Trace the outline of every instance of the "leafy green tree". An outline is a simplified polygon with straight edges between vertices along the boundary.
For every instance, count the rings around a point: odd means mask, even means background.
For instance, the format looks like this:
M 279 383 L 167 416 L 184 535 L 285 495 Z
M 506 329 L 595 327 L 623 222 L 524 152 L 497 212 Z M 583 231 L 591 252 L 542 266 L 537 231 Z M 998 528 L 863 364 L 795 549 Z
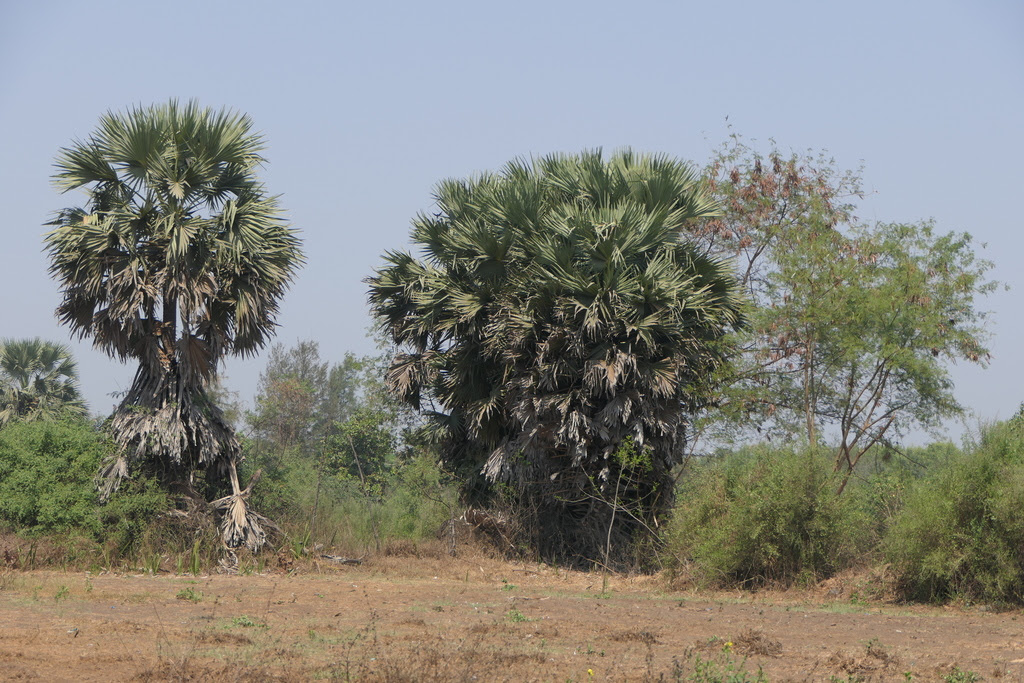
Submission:
M 0 341 L 0 427 L 14 420 L 26 421 L 53 420 L 63 417 L 85 417 L 87 411 L 78 386 L 77 365 L 67 345 L 35 339 L 7 339 Z
M 272 347 L 264 370 L 260 375 L 254 409 L 247 417 L 255 438 L 280 453 L 295 450 L 305 456 L 312 457 L 325 439 L 339 431 L 341 425 L 358 413 L 365 419 L 367 411 L 380 413 L 375 419 L 397 429 L 398 412 L 396 406 L 390 405 L 382 389 L 383 369 L 378 358 L 370 356 L 360 357 L 347 351 L 340 363 L 331 364 L 320 357 L 319 343 L 304 339 L 291 348 L 278 343 Z
M 323 425 L 331 426 L 347 421 L 360 411 L 375 410 L 386 415 L 383 421 L 392 422 L 397 429 L 407 421 L 405 413 L 399 405 L 391 400 L 384 388 L 383 380 L 386 369 L 383 356 L 377 355 L 358 356 L 350 352 L 346 352 L 341 362 L 332 365 L 328 374 L 327 387 L 320 410 L 320 420 Z
M 346 353 L 341 361 L 333 364 L 321 358 L 319 343 L 306 340 L 289 347 L 277 343 L 271 350 L 260 378 L 253 411 L 247 415 L 251 438 L 247 440 L 247 469 L 260 468 L 264 473 L 258 502 L 302 536 L 333 544 L 339 524 L 347 529 L 344 535 L 372 539 L 379 549 L 383 533 L 406 513 L 412 516 L 431 506 L 426 499 L 407 506 L 411 497 L 436 494 L 438 490 L 419 491 L 403 484 L 406 420 L 402 410 L 382 392 L 383 371 L 380 358 Z M 421 530 L 430 520 L 416 520 L 414 527 Z M 399 526 L 406 526 L 411 520 L 403 520 Z
M 326 476 L 355 485 L 367 496 L 379 496 L 399 462 L 407 424 L 403 410 L 382 391 L 383 371 L 379 358 L 346 353 L 342 361 L 333 365 L 321 359 L 318 342 L 306 340 L 288 348 L 278 343 L 273 347 L 260 378 L 254 410 L 246 416 L 252 429 L 252 462 L 279 479 L 297 478 L 304 472 L 316 478 L 318 488 Z
M 314 448 L 318 430 L 317 425 L 322 422 L 319 413 L 327 389 L 328 363 L 321 360 L 318 345 L 315 341 L 301 341 L 290 349 L 281 344 L 273 344 L 264 370 L 259 378 L 255 400 L 255 409 L 247 418 L 256 438 L 278 451 L 285 452 L 297 448 L 308 453 Z
M 446 442 L 447 460 L 464 471 L 481 471 L 488 482 L 511 484 L 532 534 L 528 539 L 540 553 L 584 561 L 600 558 L 611 544 L 621 558 L 637 532 L 654 526 L 670 497 L 670 469 L 678 462 L 686 441 L 688 416 L 713 399 L 715 389 L 707 380 L 727 359 L 722 335 L 740 320 L 738 292 L 726 263 L 701 255 L 685 237 L 692 222 L 715 214 L 715 206 L 693 169 L 676 160 L 624 151 L 605 159 L 600 152 L 510 162 L 501 172 L 442 182 L 436 192 L 437 212 L 416 216 L 411 236 L 424 255 L 388 252 L 385 265 L 369 279 L 371 308 L 382 328 L 403 351 L 395 356 L 387 376 L 389 388 L 407 404 L 424 409 Z M 619 476 L 623 465 L 615 455 L 627 438 L 644 457 L 643 476 Z M 630 500 L 630 514 L 614 515 L 621 500 Z M 624 490 L 615 490 L 620 481 L 634 482 Z
M 381 413 L 368 405 L 358 408 L 344 420 L 335 423 L 333 432 L 328 440 L 325 450 L 330 470 L 334 473 L 344 472 L 347 476 L 357 479 L 364 490 L 381 480 L 394 460 L 397 436 L 386 421 L 381 420 Z
M 303 259 L 297 234 L 283 220 L 275 198 L 267 195 L 257 176 L 263 145 L 248 116 L 203 108 L 193 101 L 183 105 L 175 102 L 104 115 L 92 136 L 60 151 L 54 183 L 64 192 L 83 187 L 88 197 L 85 207 L 60 210 L 46 239 L 53 273 L 64 295 L 56 314 L 80 337 L 92 337 L 96 346 L 115 358 L 139 362 L 134 381 L 109 423 L 110 433 L 120 448 L 117 457 L 102 469 L 106 496 L 137 467 L 147 467 L 190 490 L 196 470 L 231 479 L 232 495 L 215 503 L 225 513 L 222 530 L 228 545 L 260 546 L 265 538 L 257 516 L 246 507 L 236 468 L 242 450 L 231 427 L 207 393 L 218 367 L 228 354 L 252 354 L 264 346 L 273 332 L 279 301 Z
M 896 447 L 899 437 L 912 427 L 934 428 L 963 410 L 954 397 L 947 363 L 959 359 L 982 364 L 987 360 L 985 314 L 976 308 L 976 299 L 996 286 L 984 278 L 991 264 L 976 257 L 969 234 L 936 234 L 931 222 L 866 224 L 855 217 L 855 199 L 862 196 L 857 173 L 839 173 L 827 157 L 782 156 L 776 149 L 764 158 L 738 141 L 710 169 L 713 190 L 724 208 L 723 214 L 703 223 L 697 231 L 711 252 L 736 254 L 741 280 L 754 303 L 748 328 L 737 333 L 737 345 L 746 351 L 725 383 L 732 389 L 720 415 L 732 415 L 733 424 L 753 425 L 769 434 L 789 432 L 799 424 L 812 447 L 824 439 L 836 442 L 835 469 L 847 472 L 840 484 L 841 491 L 862 456 L 874 446 Z

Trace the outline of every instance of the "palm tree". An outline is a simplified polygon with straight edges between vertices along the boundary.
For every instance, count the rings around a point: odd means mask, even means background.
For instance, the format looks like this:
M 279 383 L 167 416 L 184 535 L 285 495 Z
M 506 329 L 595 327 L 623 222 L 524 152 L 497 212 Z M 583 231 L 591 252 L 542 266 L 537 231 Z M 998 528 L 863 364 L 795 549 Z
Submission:
M 78 388 L 77 366 L 67 345 L 36 339 L 7 339 L 0 341 L 0 427 L 14 420 L 30 421 L 59 419 L 63 417 L 82 417 L 88 414 Z
M 676 160 L 623 152 L 605 160 L 599 152 L 512 162 L 499 173 L 440 184 L 437 194 L 438 213 L 415 218 L 412 239 L 424 249 L 422 260 L 405 253 L 387 253 L 387 264 L 368 280 L 373 313 L 403 352 L 395 357 L 388 374 L 389 385 L 403 400 L 417 407 L 429 400 L 433 419 L 447 439 L 449 461 L 481 471 L 488 481 L 511 483 L 531 515 L 535 546 L 544 554 L 589 560 L 608 557 L 613 541 L 624 552 L 631 537 L 654 525 L 670 499 L 670 468 L 679 461 L 686 439 L 687 416 L 714 399 L 709 379 L 726 359 L 722 336 L 740 321 L 738 290 L 726 264 L 704 257 L 684 239 L 688 225 L 717 211 L 692 169 Z
M 109 495 L 123 478 L 142 465 L 156 471 L 167 481 L 190 487 L 196 469 L 230 479 L 233 494 L 214 503 L 225 512 L 222 529 L 228 546 L 260 546 L 265 538 L 257 515 L 247 508 L 235 468 L 242 454 L 237 437 L 207 393 L 219 365 L 230 354 L 252 355 L 267 343 L 274 329 L 279 300 L 303 260 L 297 235 L 283 220 L 275 198 L 267 195 L 257 177 L 263 144 L 249 117 L 226 110 L 215 112 L 192 101 L 185 105 L 175 102 L 104 115 L 92 136 L 60 151 L 54 182 L 64 192 L 83 187 L 88 195 L 86 207 L 61 210 L 46 237 L 52 273 L 62 285 L 63 299 L 56 313 L 79 337 L 92 337 L 96 346 L 120 360 L 134 359 L 139 365 L 132 385 L 111 419 L 110 430 L 120 452 L 102 471 L 104 495 Z

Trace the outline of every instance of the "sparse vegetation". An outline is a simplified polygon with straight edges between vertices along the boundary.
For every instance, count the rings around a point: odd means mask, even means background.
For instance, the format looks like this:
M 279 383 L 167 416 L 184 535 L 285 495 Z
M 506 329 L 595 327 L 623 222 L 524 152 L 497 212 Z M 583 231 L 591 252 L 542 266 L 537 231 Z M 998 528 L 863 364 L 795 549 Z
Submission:
M 529 620 L 521 611 L 514 607 L 506 612 L 505 616 L 506 620 L 512 623 L 520 623 L 525 622 Z
M 942 679 L 945 683 L 974 683 L 983 680 L 981 676 L 975 672 L 962 670 L 958 667 L 954 667 L 952 672 L 943 676 Z
M 266 628 L 266 624 L 260 620 L 254 619 L 247 615 L 242 615 L 232 618 L 231 623 L 232 626 L 243 628 Z
M 17 573 L 0 582 L 0 609 L 17 608 L 20 618 L 5 621 L 4 647 L 22 654 L 8 662 L 7 674 L 33 671 L 45 679 L 73 664 L 77 675 L 122 680 L 210 679 L 253 680 L 422 680 L 424 676 L 456 681 L 568 680 L 711 681 L 747 682 L 804 678 L 813 669 L 816 681 L 929 680 L 973 681 L 987 656 L 1002 658 L 1005 679 L 1018 674 L 1014 641 L 994 637 L 1006 628 L 1005 622 L 955 610 L 916 609 L 912 614 L 876 603 L 872 609 L 840 614 L 815 605 L 815 590 L 729 598 L 692 595 L 682 603 L 659 582 L 625 583 L 611 595 L 593 600 L 596 575 L 534 564 L 514 566 L 524 573 L 513 595 L 494 588 L 512 567 L 505 561 L 467 552 L 467 557 L 381 557 L 362 568 L 302 565 L 305 576 L 291 578 L 282 573 L 247 577 L 129 576 L 106 573 L 90 576 L 91 590 L 57 572 Z M 942 643 L 961 643 L 966 639 L 990 639 L 990 650 L 968 650 L 952 663 Z M 887 637 L 860 640 L 855 636 L 884 622 Z M 38 637 L 41 632 L 68 639 L 58 649 Z M 87 616 L 99 612 L 103 638 L 95 637 L 99 625 Z M 927 628 L 927 641 L 912 637 Z M 830 650 L 839 639 L 847 646 Z
M 768 680 L 760 668 L 755 672 L 748 671 L 745 658 L 737 659 L 726 652 L 706 658 L 694 653 L 682 660 L 674 660 L 671 670 L 668 675 L 666 680 L 675 681 L 685 681 L 695 683 L 764 683 Z

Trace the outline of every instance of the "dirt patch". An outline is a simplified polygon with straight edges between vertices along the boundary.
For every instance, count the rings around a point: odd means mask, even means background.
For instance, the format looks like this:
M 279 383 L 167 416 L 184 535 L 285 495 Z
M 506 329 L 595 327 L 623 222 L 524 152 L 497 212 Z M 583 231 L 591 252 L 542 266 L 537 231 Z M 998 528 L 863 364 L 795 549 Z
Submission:
M 507 563 L 487 558 L 459 559 L 402 551 L 370 558 L 360 567 L 303 564 L 286 573 L 245 576 L 97 575 L 51 572 L 7 572 L 0 576 L 0 679 L 63 681 L 149 680 L 265 680 L 356 679 L 370 681 L 558 681 L 687 680 L 699 666 L 708 681 L 712 673 L 747 671 L 754 681 L 759 668 L 770 681 L 907 681 L 939 681 L 956 671 L 1024 681 L 1024 620 L 1021 613 L 869 603 L 858 592 L 843 590 L 841 600 L 818 587 L 801 592 L 709 593 L 671 591 L 662 579 L 568 572 L 544 565 Z

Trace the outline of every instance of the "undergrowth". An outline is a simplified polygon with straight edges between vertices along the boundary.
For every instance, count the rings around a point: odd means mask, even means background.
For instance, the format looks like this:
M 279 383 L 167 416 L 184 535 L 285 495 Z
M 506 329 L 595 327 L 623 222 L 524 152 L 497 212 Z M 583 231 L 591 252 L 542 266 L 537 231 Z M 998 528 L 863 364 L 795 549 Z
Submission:
M 15 423 L 0 429 L 0 563 L 10 568 L 32 569 L 52 566 L 196 574 L 214 569 L 226 557 L 216 529 L 217 517 L 205 506 L 192 499 L 171 497 L 156 479 L 139 476 L 126 481 L 107 503 L 101 503 L 94 482 L 101 463 L 114 448 L 98 429 L 86 421 Z M 369 552 L 387 552 L 395 543 L 433 540 L 437 530 L 454 514 L 456 488 L 444 472 L 428 457 L 415 457 L 379 474 L 372 487 L 364 487 L 346 472 L 326 473 L 304 460 L 251 456 L 242 473 L 246 481 L 259 466 L 266 469 L 251 498 L 253 506 L 281 526 L 269 553 L 257 556 L 236 549 L 236 571 L 263 571 L 271 554 L 286 548 L 295 559 L 319 552 L 361 556 Z
M 856 563 L 872 547 L 874 525 L 863 498 L 856 489 L 837 496 L 838 479 L 832 472 L 825 455 L 815 452 L 757 447 L 700 463 L 682 482 L 673 519 L 667 533 L 667 551 L 674 567 L 687 569 L 701 584 L 755 586 L 770 584 L 812 583 Z
M 982 602 L 1000 605 L 1024 605 L 1024 465 L 1024 414 L 989 427 L 962 451 L 942 443 L 898 455 L 882 448 L 868 456 L 841 496 L 826 452 L 757 446 L 700 461 L 681 477 L 676 493 L 676 507 L 658 547 L 666 567 L 703 585 L 745 587 L 807 585 L 852 567 L 885 567 L 886 592 L 908 600 Z M 212 570 L 224 556 L 213 514 L 199 505 L 190 509 L 168 494 L 155 480 L 139 477 L 127 481 L 108 503 L 100 504 L 94 485 L 94 474 L 113 446 L 88 422 L 13 423 L 0 430 L 0 564 L 10 570 L 49 567 L 105 568 L 195 574 Z M 326 468 L 294 454 L 248 452 L 242 479 L 262 468 L 263 476 L 251 497 L 252 506 L 282 526 L 272 552 L 295 559 L 317 555 L 415 554 L 417 544 L 438 546 L 458 517 L 458 482 L 427 453 L 389 461 L 369 478 L 356 478 L 345 468 Z M 274 559 L 271 554 L 255 555 L 239 552 L 233 569 L 240 572 L 263 571 Z M 509 550 L 508 530 L 498 526 L 495 544 Z M 498 511 L 477 516 L 496 526 L 506 518 Z
M 926 601 L 958 600 L 1007 604 L 1024 604 L 1024 518 L 1019 514 L 1024 505 L 1024 415 L 1020 414 L 1008 422 L 986 428 L 964 457 L 950 460 L 929 477 L 922 480 L 908 493 L 905 505 L 895 518 L 883 546 L 886 559 L 892 563 L 902 595 L 908 599 Z

